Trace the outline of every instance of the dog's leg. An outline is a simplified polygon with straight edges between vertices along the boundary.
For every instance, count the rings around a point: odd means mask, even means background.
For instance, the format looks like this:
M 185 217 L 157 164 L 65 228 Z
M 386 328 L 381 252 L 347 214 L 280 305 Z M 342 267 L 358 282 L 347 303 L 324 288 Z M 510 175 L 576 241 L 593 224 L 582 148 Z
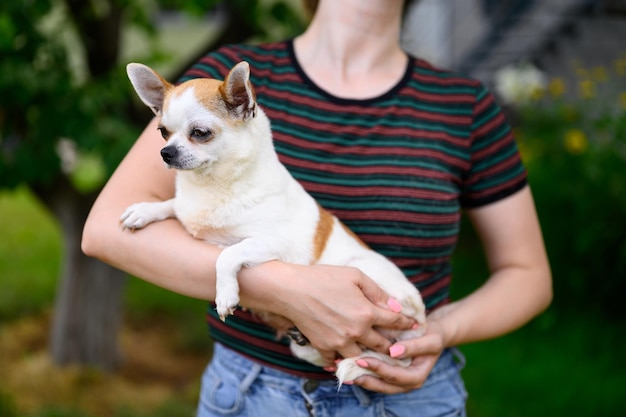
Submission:
M 163 220 L 168 218 L 175 217 L 174 206 L 174 199 L 156 202 L 144 202 L 133 204 L 127 208 L 120 218 L 120 222 L 123 229 L 141 229 L 150 223 Z
M 237 274 L 243 266 L 250 266 L 265 262 L 272 260 L 278 259 L 277 251 L 262 241 L 257 239 L 250 238 L 225 248 L 219 256 L 216 262 L 216 294 L 215 301 L 217 311 L 221 320 L 224 321 L 227 316 L 233 313 L 239 302 L 239 288 Z

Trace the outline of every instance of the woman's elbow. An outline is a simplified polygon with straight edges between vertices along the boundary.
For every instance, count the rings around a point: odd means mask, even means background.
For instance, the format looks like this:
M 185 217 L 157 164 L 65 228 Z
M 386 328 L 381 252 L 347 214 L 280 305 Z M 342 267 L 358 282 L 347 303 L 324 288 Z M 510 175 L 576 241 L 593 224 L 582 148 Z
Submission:
M 546 266 L 539 275 L 541 278 L 541 284 L 537 287 L 539 287 L 538 296 L 539 313 L 544 311 L 551 305 L 554 296 L 551 271 L 549 266 Z
M 99 222 L 94 219 L 90 215 L 84 225 L 81 240 L 81 250 L 86 256 L 98 258 L 102 258 L 104 254 L 102 252 L 103 248 L 102 241 L 102 231 L 98 226 Z

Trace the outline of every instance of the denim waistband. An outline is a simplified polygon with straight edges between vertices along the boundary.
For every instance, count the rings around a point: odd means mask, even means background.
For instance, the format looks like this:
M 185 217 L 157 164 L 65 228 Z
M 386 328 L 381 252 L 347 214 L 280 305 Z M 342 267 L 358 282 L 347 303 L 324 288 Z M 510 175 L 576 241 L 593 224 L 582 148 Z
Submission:
M 366 396 L 379 394 L 367 391 L 355 385 L 343 385 L 339 388 L 336 380 L 315 380 L 298 377 L 266 365 L 260 364 L 219 343 L 215 343 L 213 361 L 218 363 L 223 367 L 234 374 L 239 374 L 241 378 L 241 388 L 244 392 L 256 379 L 261 378 L 264 384 L 271 386 L 275 389 L 287 391 L 293 394 L 304 392 L 304 396 L 308 396 L 307 391 L 315 391 L 316 396 L 330 395 L 335 396 L 356 396 L 364 401 Z M 465 365 L 465 356 L 455 347 L 444 350 L 429 375 L 422 388 L 426 387 L 448 377 L 452 373 L 458 373 Z

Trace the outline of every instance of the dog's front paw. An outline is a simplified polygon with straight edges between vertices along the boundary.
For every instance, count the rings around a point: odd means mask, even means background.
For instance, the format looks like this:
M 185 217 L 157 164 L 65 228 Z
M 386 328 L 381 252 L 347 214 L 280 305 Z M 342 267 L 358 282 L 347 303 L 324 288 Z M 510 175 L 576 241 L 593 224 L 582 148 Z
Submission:
M 217 292 L 215 302 L 216 306 L 216 310 L 220 318 L 224 322 L 226 319 L 226 317 L 233 314 L 239 302 L 238 292 L 233 293 Z
M 173 214 L 171 205 L 169 201 L 164 202 L 144 202 L 133 204 L 126 209 L 120 218 L 120 224 L 123 229 L 132 229 L 130 230 L 140 229 L 153 222 L 162 220 L 172 216 Z

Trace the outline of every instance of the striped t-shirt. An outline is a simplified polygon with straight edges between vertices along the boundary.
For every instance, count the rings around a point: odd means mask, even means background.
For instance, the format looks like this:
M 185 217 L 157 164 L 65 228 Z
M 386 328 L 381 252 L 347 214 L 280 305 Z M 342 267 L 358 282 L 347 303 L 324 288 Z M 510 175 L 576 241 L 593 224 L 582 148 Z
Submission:
M 338 98 L 320 88 L 309 79 L 297 62 L 291 40 L 272 44 L 227 46 L 205 56 L 188 70 L 181 81 L 199 77 L 222 79 L 235 64 L 245 59 L 251 66 L 251 81 L 256 91 L 257 100 L 271 121 L 275 146 L 281 161 L 291 173 L 321 205 L 336 215 L 370 247 L 391 259 L 419 289 L 429 311 L 448 302 L 451 268 L 450 259 L 458 237 L 461 207 L 475 207 L 493 202 L 520 190 L 526 183 L 526 173 L 519 156 L 511 131 L 493 97 L 479 82 L 459 74 L 438 69 L 420 59 L 410 58 L 403 78 L 388 92 L 378 97 L 362 100 Z M 246 311 L 239 310 L 224 323 L 219 320 L 213 308 L 209 308 L 208 321 L 212 338 L 252 359 L 296 375 L 311 378 L 333 378 L 330 373 L 291 356 L 286 339 L 276 341 L 275 332 Z

